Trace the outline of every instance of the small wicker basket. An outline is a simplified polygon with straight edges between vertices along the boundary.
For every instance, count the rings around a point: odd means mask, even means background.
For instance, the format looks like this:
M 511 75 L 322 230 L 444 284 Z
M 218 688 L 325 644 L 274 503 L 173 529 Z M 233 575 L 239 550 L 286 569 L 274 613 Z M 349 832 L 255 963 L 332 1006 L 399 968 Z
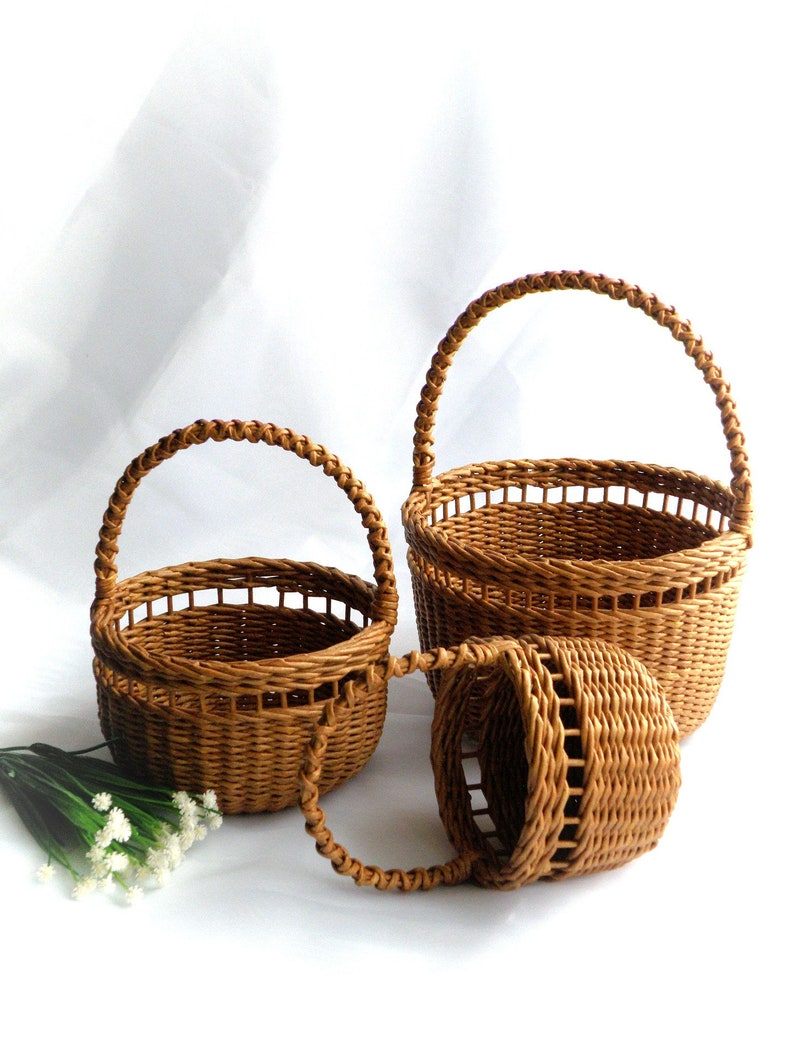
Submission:
M 728 384 L 691 325 L 655 297 L 623 282 L 584 272 L 550 272 L 528 276 L 486 292 L 460 314 L 435 353 L 416 413 L 413 488 L 402 509 L 421 647 L 452 646 L 474 636 L 531 634 L 596 638 L 618 643 L 638 658 L 660 680 L 683 737 L 708 717 L 722 680 L 751 533 L 751 483 L 745 444 Z M 640 309 L 681 343 L 715 395 L 730 456 L 732 476 L 729 488 L 691 472 L 640 463 L 575 459 L 523 460 L 479 463 L 434 475 L 433 436 L 437 407 L 451 362 L 467 335 L 492 310 L 524 295 L 558 290 L 591 291 Z M 438 690 L 438 673 L 429 676 L 432 690 Z
M 318 801 L 324 758 L 337 725 L 357 706 L 360 684 L 350 681 L 337 701 L 327 704 L 308 748 L 301 776 L 301 807 L 318 852 L 329 859 L 337 873 L 382 890 L 425 890 L 470 880 L 484 887 L 510 891 L 538 879 L 557 879 L 619 867 L 656 846 L 674 809 L 680 785 L 680 759 L 677 728 L 659 684 L 642 665 L 618 647 L 600 641 L 529 637 L 517 640 L 495 638 L 391 660 L 388 673 L 396 677 L 413 671 L 436 672 L 441 676 L 433 721 L 431 754 L 440 816 L 457 855 L 444 864 L 407 870 L 366 866 L 335 841 Z M 476 740 L 466 730 L 473 697 L 482 722 Z
M 323 788 L 336 787 L 362 769 L 379 742 L 387 704 L 383 673 L 398 610 L 391 550 L 385 525 L 364 485 L 329 450 L 292 431 L 256 421 L 200 421 L 166 436 L 130 463 L 116 486 L 103 520 L 95 562 L 96 592 L 91 612 L 91 632 L 101 728 L 119 765 L 150 781 L 194 792 L 215 789 L 223 813 L 274 811 L 296 803 L 303 749 L 327 701 L 335 699 L 344 680 L 359 673 L 360 698 L 333 736 Z M 143 476 L 188 446 L 226 440 L 261 442 L 294 453 L 334 479 L 352 503 L 365 529 L 374 564 L 375 584 L 318 564 L 259 557 L 192 562 L 117 580 L 118 539 L 130 501 Z

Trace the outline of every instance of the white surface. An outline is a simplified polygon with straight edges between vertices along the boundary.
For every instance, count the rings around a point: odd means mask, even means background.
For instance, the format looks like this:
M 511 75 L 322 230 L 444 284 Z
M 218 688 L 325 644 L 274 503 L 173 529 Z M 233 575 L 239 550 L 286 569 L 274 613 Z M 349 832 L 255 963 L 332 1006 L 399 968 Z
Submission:
M 10 16 L 0 43 L 3 157 L 0 175 L 0 577 L 3 603 L 1 745 L 43 739 L 75 748 L 98 738 L 87 629 L 95 536 L 110 490 L 129 459 L 163 434 L 200 416 L 268 419 L 306 433 L 338 453 L 370 487 L 390 525 L 402 602 L 395 652 L 416 645 L 399 510 L 410 486 L 412 418 L 435 344 L 469 300 L 494 283 L 548 268 L 584 268 L 626 278 L 672 302 L 702 331 L 734 388 L 756 479 L 758 530 L 723 692 L 708 723 L 682 746 L 684 783 L 675 814 L 657 850 L 618 872 L 502 895 L 466 888 L 405 897 L 358 890 L 315 854 L 298 812 L 230 820 L 191 854 L 170 885 L 130 910 L 98 897 L 79 904 L 32 881 L 39 858 L 5 800 L 0 803 L 4 1011 L 63 1054 L 78 1055 L 103 1036 L 120 1055 L 177 1048 L 196 1055 L 285 1047 L 330 1053 L 556 1048 L 596 1055 L 790 1055 L 791 923 L 787 872 L 791 688 L 784 667 L 790 635 L 787 451 L 791 340 L 785 281 L 791 237 L 789 140 L 790 60 L 776 4 L 536 5 L 401 4 L 385 16 L 378 5 L 301 5 L 277 16 L 233 5 L 160 4 L 118 16 L 102 5 L 30 6 Z M 454 365 L 437 424 L 439 467 L 510 455 L 620 456 L 669 463 L 725 478 L 727 463 L 712 399 L 673 341 L 638 313 L 583 294 L 532 299 L 490 319 Z M 304 463 L 273 451 L 226 445 L 183 455 L 157 470 L 136 495 L 121 544 L 121 574 L 184 560 L 253 553 L 311 559 L 369 575 L 365 538 L 342 494 Z M 430 699 L 422 680 L 395 686 L 384 738 L 366 770 L 324 802 L 337 837 L 368 862 L 409 867 L 450 854 L 436 810 L 428 759 Z

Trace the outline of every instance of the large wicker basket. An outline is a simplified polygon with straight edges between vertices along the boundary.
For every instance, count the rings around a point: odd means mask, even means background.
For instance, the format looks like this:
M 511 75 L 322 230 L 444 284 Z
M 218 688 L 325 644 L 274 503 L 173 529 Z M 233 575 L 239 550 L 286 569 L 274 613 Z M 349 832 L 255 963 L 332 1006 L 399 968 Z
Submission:
M 529 637 L 517 640 L 495 638 L 391 660 L 389 674 L 399 677 L 417 669 L 441 675 L 433 722 L 431 754 L 440 816 L 457 855 L 442 865 L 406 870 L 364 865 L 335 840 L 318 800 L 324 759 L 337 725 L 356 707 L 361 688 L 351 680 L 337 701 L 328 704 L 310 743 L 301 775 L 301 808 L 319 853 L 329 859 L 337 873 L 382 890 L 424 890 L 469 880 L 488 888 L 511 890 L 539 879 L 559 879 L 618 867 L 656 847 L 674 809 L 681 780 L 677 727 L 658 683 L 643 666 L 619 647 L 599 641 Z M 466 730 L 473 699 L 482 722 L 475 741 Z
M 533 634 L 599 638 L 621 645 L 646 664 L 662 685 L 683 737 L 699 726 L 710 713 L 722 680 L 751 533 L 752 499 L 745 442 L 727 382 L 690 324 L 653 296 L 623 282 L 583 272 L 550 272 L 524 277 L 489 291 L 470 304 L 447 333 L 434 356 L 418 406 L 415 426 L 413 488 L 402 509 L 421 647 L 451 646 L 473 636 Z M 729 487 L 685 470 L 631 462 L 576 459 L 524 460 L 479 463 L 436 474 L 433 446 L 436 409 L 452 359 L 471 330 L 492 310 L 524 295 L 557 290 L 591 291 L 640 309 L 681 343 L 715 395 L 730 456 L 732 477 Z M 438 689 L 438 675 L 430 674 L 431 687 Z
M 224 813 L 273 811 L 296 803 L 302 751 L 327 700 L 334 700 L 347 677 L 360 672 L 361 698 L 334 735 L 323 787 L 331 790 L 355 774 L 368 760 L 380 739 L 386 706 L 384 681 L 374 677 L 385 665 L 398 609 L 390 546 L 382 518 L 361 482 L 330 451 L 289 430 L 256 422 L 199 421 L 162 439 L 129 464 L 111 497 L 101 529 L 96 562 L 96 594 L 91 613 L 91 632 L 101 728 L 119 765 L 147 780 L 194 792 L 214 788 Z M 206 440 L 263 442 L 292 452 L 334 479 L 350 500 L 364 525 L 374 564 L 375 585 L 334 569 L 311 563 L 257 557 L 190 562 L 117 581 L 118 538 L 133 493 L 144 476 L 178 452 Z

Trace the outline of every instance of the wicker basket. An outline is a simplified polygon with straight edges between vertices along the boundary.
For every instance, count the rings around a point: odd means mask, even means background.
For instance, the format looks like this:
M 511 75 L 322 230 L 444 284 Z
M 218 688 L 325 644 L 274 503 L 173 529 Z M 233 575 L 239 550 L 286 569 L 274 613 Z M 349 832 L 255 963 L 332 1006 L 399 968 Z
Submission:
M 722 679 L 747 552 L 751 544 L 751 483 L 743 436 L 728 385 L 691 325 L 653 296 L 623 282 L 583 272 L 552 272 L 528 276 L 487 292 L 469 306 L 450 329 L 433 358 L 418 407 L 415 427 L 413 488 L 402 509 L 420 640 L 423 649 L 457 644 L 472 636 L 532 634 L 598 638 L 621 645 L 643 662 L 661 682 L 683 737 L 699 726 L 710 713 Z M 730 457 L 732 476 L 729 488 L 691 472 L 641 463 L 572 459 L 480 463 L 434 475 L 433 435 L 437 406 L 451 362 L 468 333 L 492 310 L 524 295 L 556 290 L 582 290 L 606 295 L 643 311 L 681 343 L 715 394 Z M 438 690 L 438 675 L 430 674 L 431 687 Z
M 424 890 L 469 880 L 488 888 L 512 890 L 538 879 L 556 879 L 618 867 L 655 847 L 674 809 L 681 782 L 677 727 L 659 684 L 642 665 L 618 647 L 600 641 L 530 637 L 467 642 L 456 648 L 392 659 L 389 671 L 395 677 L 419 669 L 440 674 L 432 732 L 431 756 L 440 815 L 457 855 L 445 864 L 407 870 L 366 866 L 335 841 L 318 800 L 324 757 L 337 725 L 356 707 L 361 688 L 351 680 L 336 703 L 329 703 L 310 743 L 301 777 L 301 808 L 319 853 L 329 859 L 338 873 L 383 890 Z M 474 697 L 482 723 L 476 742 L 464 731 Z
M 96 594 L 90 617 L 101 728 L 119 765 L 148 780 L 196 793 L 213 787 L 224 813 L 273 811 L 296 803 L 303 749 L 327 700 L 336 698 L 343 680 L 362 671 L 360 699 L 333 736 L 323 789 L 334 788 L 363 768 L 380 739 L 386 706 L 384 681 L 375 674 L 387 664 L 389 642 L 398 614 L 391 548 L 382 518 L 361 482 L 330 452 L 306 438 L 268 423 L 199 421 L 162 439 L 130 464 L 115 489 L 102 523 L 96 561 Z M 255 557 L 192 562 L 117 580 L 118 539 L 130 500 L 141 479 L 158 465 L 187 447 L 225 439 L 263 443 L 290 451 L 333 478 L 352 503 L 365 528 L 374 563 L 375 585 L 318 564 Z

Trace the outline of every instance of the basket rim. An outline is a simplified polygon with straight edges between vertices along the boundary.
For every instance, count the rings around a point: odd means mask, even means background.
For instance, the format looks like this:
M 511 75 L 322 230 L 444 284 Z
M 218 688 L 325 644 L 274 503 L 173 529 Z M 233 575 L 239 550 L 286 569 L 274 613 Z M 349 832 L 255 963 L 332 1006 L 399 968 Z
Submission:
M 377 616 L 349 638 L 325 648 L 256 660 L 229 662 L 190 658 L 144 648 L 124 636 L 125 630 L 116 629 L 115 606 L 119 595 L 136 584 L 159 579 L 189 569 L 198 574 L 204 569 L 216 570 L 218 563 L 233 568 L 272 565 L 285 573 L 290 571 L 306 576 L 321 574 L 330 580 L 344 581 L 357 591 L 365 591 L 371 598 L 373 611 L 378 609 L 378 588 L 358 576 L 319 564 L 288 560 L 273 560 L 250 557 L 246 559 L 190 562 L 139 573 L 116 583 L 111 593 L 95 602 L 91 612 L 90 635 L 96 659 L 126 677 L 167 686 L 239 693 L 277 692 L 313 688 L 322 683 L 344 679 L 383 661 L 387 655 L 394 624 L 389 620 Z M 320 619 L 325 616 L 309 608 L 282 607 L 285 611 L 314 614 Z M 200 583 L 192 589 L 197 592 L 202 590 Z M 189 590 L 183 589 L 174 594 L 184 594 Z M 194 610 L 205 609 L 199 604 Z
M 714 536 L 692 547 L 667 552 L 644 559 L 578 559 L 549 557 L 530 559 L 515 553 L 508 555 L 496 549 L 475 547 L 457 540 L 449 524 L 428 524 L 426 520 L 441 504 L 485 490 L 465 481 L 480 473 L 526 471 L 549 475 L 559 471 L 606 470 L 615 477 L 626 471 L 642 472 L 654 477 L 690 481 L 731 502 L 733 494 L 727 487 L 711 478 L 660 465 L 608 460 L 597 461 L 565 458 L 554 460 L 504 460 L 470 464 L 449 470 L 412 489 L 402 508 L 403 525 L 409 546 L 424 560 L 435 565 L 448 564 L 456 574 L 482 580 L 483 568 L 487 565 L 489 581 L 510 588 L 516 588 L 516 576 L 545 580 L 559 591 L 581 591 L 590 577 L 598 580 L 601 594 L 608 594 L 610 574 L 614 579 L 614 593 L 655 591 L 680 585 L 685 588 L 693 582 L 731 572 L 741 565 L 752 540 L 744 530 L 713 528 Z M 622 488 L 626 484 L 615 481 L 596 485 Z M 638 506 L 638 510 L 663 515 L 662 511 Z M 495 492 L 509 486 L 507 479 L 504 484 L 490 487 Z M 444 490 L 451 484 L 457 484 L 460 488 Z M 559 482 L 548 487 L 559 488 Z
M 116 582 L 110 594 L 94 602 L 92 610 L 98 613 L 116 602 L 119 595 L 137 582 L 161 580 L 180 576 L 188 569 L 193 570 L 198 578 L 206 574 L 218 574 L 218 582 L 200 584 L 192 589 L 184 587 L 174 594 L 184 594 L 191 590 L 197 592 L 207 588 L 222 587 L 232 589 L 248 586 L 220 583 L 223 574 L 229 577 L 242 571 L 250 571 L 254 579 L 252 584 L 267 587 L 265 580 L 258 579 L 322 576 L 331 582 L 345 582 L 354 590 L 370 597 L 375 606 L 382 593 L 381 587 L 356 574 L 343 571 L 336 567 L 310 561 L 258 556 L 246 556 L 236 558 L 220 557 L 209 559 L 191 560 L 142 571 L 128 576 Z M 389 624 L 395 624 L 390 616 L 384 620 Z
M 731 506 L 736 500 L 730 487 L 723 482 L 697 472 L 672 466 L 633 460 L 565 456 L 561 457 L 527 458 L 521 457 L 479 461 L 474 461 L 456 466 L 436 474 L 423 484 L 413 485 L 403 505 L 404 510 L 426 500 L 447 484 L 461 481 L 480 473 L 485 474 L 503 472 L 528 472 L 538 476 L 537 488 L 562 488 L 562 482 L 554 480 L 544 483 L 541 476 L 592 472 L 604 476 L 614 476 L 617 480 L 590 486 L 596 490 L 606 485 L 610 488 L 623 488 L 626 483 L 619 481 L 618 476 L 626 474 L 645 474 L 649 478 L 673 480 L 679 483 L 686 482 L 706 488 L 724 499 Z M 504 488 L 506 484 L 492 487 L 494 490 Z M 586 484 L 570 482 L 569 486 Z M 640 492 L 637 486 L 627 486 Z M 469 494 L 467 489 L 459 495 Z M 454 492 L 449 499 L 454 499 Z

